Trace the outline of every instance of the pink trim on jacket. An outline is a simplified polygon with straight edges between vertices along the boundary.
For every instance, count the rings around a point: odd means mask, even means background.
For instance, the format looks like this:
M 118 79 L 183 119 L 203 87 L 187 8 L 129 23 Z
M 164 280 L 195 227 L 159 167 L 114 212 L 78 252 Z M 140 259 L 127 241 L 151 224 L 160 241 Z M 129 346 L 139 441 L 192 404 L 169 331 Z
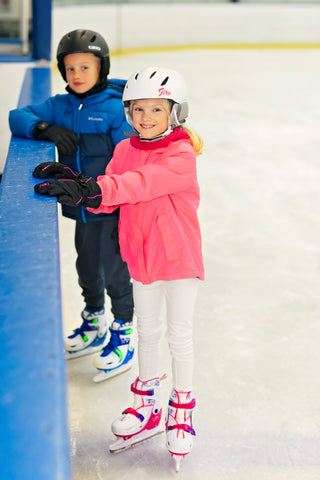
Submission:
M 132 278 L 145 284 L 160 280 L 168 280 L 197 277 L 203 281 L 204 275 L 200 229 L 197 214 L 200 196 L 196 168 L 196 156 L 188 134 L 181 128 L 177 128 L 165 139 L 155 142 L 142 142 L 136 137 L 122 141 L 116 146 L 113 157 L 106 169 L 106 175 L 98 177 L 98 183 L 102 191 L 102 202 L 98 210 L 88 209 L 94 213 L 111 212 L 120 205 L 119 236 L 121 254 L 128 267 Z

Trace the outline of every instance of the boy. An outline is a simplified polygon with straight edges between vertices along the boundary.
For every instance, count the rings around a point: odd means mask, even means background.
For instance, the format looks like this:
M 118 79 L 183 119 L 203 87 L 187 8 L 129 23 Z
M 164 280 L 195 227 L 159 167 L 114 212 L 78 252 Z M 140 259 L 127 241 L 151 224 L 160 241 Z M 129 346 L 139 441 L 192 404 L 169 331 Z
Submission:
M 108 80 L 110 65 L 108 45 L 100 34 L 95 31 L 78 29 L 68 33 L 62 37 L 57 50 L 57 59 L 59 71 L 67 84 L 67 94 L 50 97 L 45 102 L 10 111 L 9 122 L 12 135 L 53 142 L 57 146 L 60 162 L 73 169 L 95 178 L 103 173 L 112 156 L 115 145 L 124 138 L 124 132 L 130 129 L 123 112 L 122 95 L 125 81 L 117 79 Z M 82 323 L 66 340 L 66 358 L 74 358 L 92 353 L 102 348 L 107 335 L 107 320 L 104 306 L 106 289 L 111 301 L 111 311 L 114 317 L 110 330 L 111 336 L 109 343 L 104 347 L 101 354 L 93 361 L 100 372 L 93 380 L 100 381 L 110 377 L 130 368 L 132 361 L 133 350 L 131 346 L 133 309 L 132 286 L 126 263 L 123 262 L 119 253 L 117 235 L 118 213 L 94 215 L 82 207 L 72 207 L 64 205 L 62 209 L 63 215 L 76 220 L 75 235 L 75 245 L 77 253 L 76 268 L 85 303 L 85 307 L 81 313 Z M 46 168 L 51 168 L 49 162 Z

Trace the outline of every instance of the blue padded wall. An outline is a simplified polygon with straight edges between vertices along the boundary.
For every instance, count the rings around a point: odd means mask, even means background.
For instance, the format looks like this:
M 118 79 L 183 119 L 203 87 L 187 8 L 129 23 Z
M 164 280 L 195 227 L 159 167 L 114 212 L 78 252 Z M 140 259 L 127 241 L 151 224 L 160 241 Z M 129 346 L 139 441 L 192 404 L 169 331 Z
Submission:
M 62 329 L 58 227 L 56 200 L 37 196 L 33 193 L 33 185 L 39 181 L 32 177 L 33 168 L 42 161 L 53 161 L 55 156 L 54 144 L 12 137 L 0 191 L 0 370 L 1 374 L 0 391 L 0 459 L 2 480 L 66 480 L 70 478 L 66 382 Z M 50 68 L 29 68 L 26 73 L 19 101 L 19 107 L 42 100 L 50 95 Z

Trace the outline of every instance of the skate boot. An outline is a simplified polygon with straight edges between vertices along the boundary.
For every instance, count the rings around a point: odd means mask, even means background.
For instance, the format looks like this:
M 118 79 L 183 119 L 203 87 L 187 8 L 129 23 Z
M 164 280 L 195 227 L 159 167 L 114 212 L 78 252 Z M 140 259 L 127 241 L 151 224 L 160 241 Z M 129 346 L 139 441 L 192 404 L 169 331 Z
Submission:
M 130 343 L 132 336 L 133 329 L 132 328 L 132 322 L 128 322 L 126 323 L 121 320 L 115 319 L 109 329 L 111 334 L 109 342 L 102 350 L 101 354 L 93 360 L 93 364 L 100 372 L 92 379 L 96 382 L 100 382 L 123 372 L 131 368 L 133 360 L 133 356 L 134 350 Z
M 193 437 L 196 435 L 192 425 L 192 412 L 196 403 L 192 396 L 191 392 L 179 392 L 174 389 L 173 388 L 169 402 L 166 420 L 166 427 L 167 447 L 175 461 L 176 472 L 178 472 L 180 468 L 180 464 L 181 460 L 185 455 L 189 454 L 193 446 Z
M 131 390 L 134 394 L 134 401 L 133 408 L 126 409 L 112 424 L 111 429 L 117 440 L 109 447 L 111 452 L 115 452 L 126 449 L 132 445 L 139 443 L 159 433 L 160 429 L 159 425 L 160 423 L 162 411 L 160 404 L 160 380 L 158 377 L 143 383 L 138 377 L 131 386 Z
M 66 358 L 71 359 L 97 352 L 100 349 L 104 342 L 108 331 L 105 310 L 103 309 L 99 311 L 93 312 L 86 308 L 81 313 L 83 322 L 80 328 L 75 329 L 71 335 L 67 337 L 65 346 L 66 350 Z

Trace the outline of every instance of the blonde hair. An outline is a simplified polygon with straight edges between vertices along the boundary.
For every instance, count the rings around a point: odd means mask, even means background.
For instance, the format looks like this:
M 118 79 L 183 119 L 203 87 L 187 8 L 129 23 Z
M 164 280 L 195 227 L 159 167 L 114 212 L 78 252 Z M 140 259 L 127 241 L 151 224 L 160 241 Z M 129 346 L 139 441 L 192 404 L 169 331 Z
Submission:
M 181 125 L 181 129 L 182 128 L 188 133 L 190 137 L 191 143 L 195 151 L 196 155 L 199 155 L 203 153 L 203 141 L 199 135 L 195 132 L 187 127 L 183 125 Z
M 196 155 L 198 155 L 202 154 L 203 150 L 203 142 L 200 136 L 195 132 L 183 124 L 179 126 L 184 129 L 188 134 L 190 137 L 191 143 L 195 151 Z M 166 101 L 162 102 L 164 106 L 168 113 L 168 120 L 170 117 L 170 115 L 172 107 L 172 103 L 167 99 L 160 99 L 161 101 L 165 100 Z M 136 100 L 132 100 L 134 101 L 130 101 L 129 110 L 131 115 L 132 115 L 133 109 L 134 103 L 135 105 Z

